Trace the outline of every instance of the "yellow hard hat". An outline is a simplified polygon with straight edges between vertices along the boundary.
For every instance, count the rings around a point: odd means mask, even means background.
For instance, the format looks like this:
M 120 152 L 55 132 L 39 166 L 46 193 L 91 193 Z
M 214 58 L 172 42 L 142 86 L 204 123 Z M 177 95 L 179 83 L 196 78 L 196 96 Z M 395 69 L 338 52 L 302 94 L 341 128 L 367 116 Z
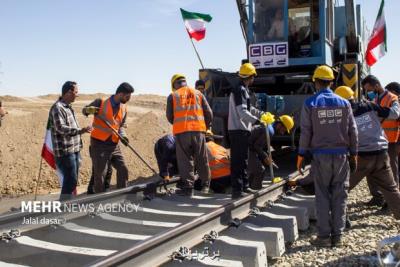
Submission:
M 171 79 L 171 87 L 173 92 L 175 90 L 173 86 L 174 82 L 179 79 L 183 78 L 186 79 L 186 77 L 182 74 L 174 74 Z
M 323 65 L 318 67 L 315 70 L 312 79 L 314 83 L 316 79 L 327 81 L 331 81 L 335 79 L 332 68 L 326 65 Z
M 290 132 L 290 131 L 294 126 L 294 121 L 292 117 L 288 115 L 283 115 L 279 117 L 279 119 L 285 127 L 286 128 L 288 133 Z
M 247 78 L 254 75 L 255 77 L 257 74 L 255 67 L 250 63 L 246 63 L 242 65 L 241 66 L 239 72 L 239 76 L 242 78 Z
M 345 99 L 349 100 L 354 98 L 354 92 L 350 87 L 346 86 L 340 86 L 336 88 L 335 93 L 336 94 L 340 96 Z

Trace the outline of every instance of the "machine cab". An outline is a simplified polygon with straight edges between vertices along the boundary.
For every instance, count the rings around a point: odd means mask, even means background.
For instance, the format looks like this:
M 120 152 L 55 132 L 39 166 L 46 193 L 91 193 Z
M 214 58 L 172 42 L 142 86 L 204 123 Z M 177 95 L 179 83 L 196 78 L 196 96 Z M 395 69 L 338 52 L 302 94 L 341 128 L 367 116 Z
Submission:
M 242 28 L 247 40 L 249 61 L 253 63 L 258 69 L 267 68 L 273 68 L 325 64 L 332 65 L 332 56 L 334 32 L 333 23 L 334 0 L 241 0 L 242 4 L 246 2 L 244 5 L 247 19 L 243 19 L 241 12 L 242 22 Z

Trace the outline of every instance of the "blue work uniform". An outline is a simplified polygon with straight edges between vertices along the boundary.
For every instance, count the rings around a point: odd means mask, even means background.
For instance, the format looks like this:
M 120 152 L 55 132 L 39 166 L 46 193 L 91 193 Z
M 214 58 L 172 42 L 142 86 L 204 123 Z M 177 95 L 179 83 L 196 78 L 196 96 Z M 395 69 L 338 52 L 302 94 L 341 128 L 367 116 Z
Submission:
M 348 195 L 347 190 L 349 183 L 350 167 L 349 169 L 348 154 L 357 156 L 358 135 L 357 128 L 352 111 L 350 103 L 346 100 L 333 93 L 331 89 L 326 88 L 306 100 L 302 108 L 300 125 L 301 131 L 299 146 L 299 154 L 304 156 L 307 151 L 311 152 L 313 159 L 311 165 L 311 171 L 314 179 L 316 199 L 317 221 L 318 236 L 321 238 L 327 238 L 341 235 L 345 227 L 345 219 L 346 203 Z

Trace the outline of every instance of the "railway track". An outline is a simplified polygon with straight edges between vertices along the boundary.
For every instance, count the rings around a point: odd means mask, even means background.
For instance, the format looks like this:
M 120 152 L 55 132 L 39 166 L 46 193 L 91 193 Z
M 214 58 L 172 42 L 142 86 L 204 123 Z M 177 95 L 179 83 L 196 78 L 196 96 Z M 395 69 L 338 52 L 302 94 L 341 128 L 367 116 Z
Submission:
M 295 241 L 299 230 L 304 230 L 308 228 L 310 218 L 314 218 L 313 197 L 295 194 L 285 197 L 285 181 L 273 184 L 265 181 L 262 190 L 232 202 L 228 194 L 203 195 L 197 192 L 193 198 L 184 197 L 173 194 L 160 194 L 150 200 L 143 200 L 143 190 L 153 185 L 146 183 L 115 191 L 81 198 L 66 203 L 70 207 L 102 207 L 101 211 L 75 210 L 71 212 L 52 212 L 34 213 L 18 211 L 0 216 L 0 233 L 3 233 L 0 242 L 0 266 L 171 266 L 267 266 L 267 258 L 281 256 L 285 250 L 285 244 Z M 294 170 L 288 155 L 280 155 L 278 164 L 280 168 L 276 175 L 285 178 L 294 177 L 298 175 Z M 172 180 L 169 187 L 173 187 L 176 180 Z

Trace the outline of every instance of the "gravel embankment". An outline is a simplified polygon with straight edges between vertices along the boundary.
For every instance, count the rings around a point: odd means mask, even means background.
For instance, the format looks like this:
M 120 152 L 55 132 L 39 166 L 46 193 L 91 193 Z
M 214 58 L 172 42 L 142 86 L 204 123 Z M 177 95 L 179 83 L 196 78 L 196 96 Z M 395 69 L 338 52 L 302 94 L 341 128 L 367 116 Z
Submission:
M 365 179 L 350 193 L 348 204 L 349 213 L 352 224 L 352 228 L 344 234 L 345 247 L 337 248 L 322 249 L 313 247 L 309 242 L 310 237 L 316 234 L 316 225 L 313 221 L 308 231 L 299 233 L 299 239 L 289 247 L 288 247 L 284 256 L 269 261 L 269 266 L 323 266 L 379 266 L 376 257 L 376 253 L 377 243 L 386 237 L 396 236 L 400 234 L 400 223 L 392 217 L 389 211 L 382 211 L 376 207 L 368 207 L 363 204 L 371 198 Z

